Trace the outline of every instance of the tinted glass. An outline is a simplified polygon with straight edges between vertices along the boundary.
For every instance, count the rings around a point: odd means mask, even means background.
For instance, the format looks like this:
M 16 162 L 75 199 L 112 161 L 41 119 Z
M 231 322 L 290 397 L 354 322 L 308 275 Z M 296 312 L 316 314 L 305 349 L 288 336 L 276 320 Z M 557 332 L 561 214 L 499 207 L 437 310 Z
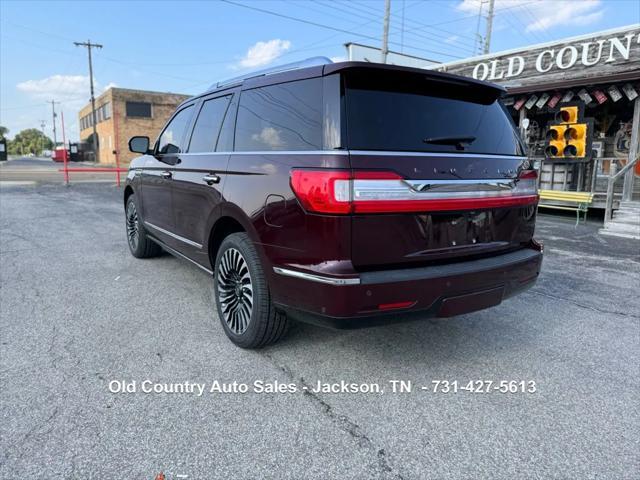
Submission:
M 356 72 L 347 76 L 346 105 L 348 147 L 352 149 L 372 150 L 502 154 L 523 155 L 523 150 L 512 121 L 498 100 L 499 91 L 486 87 L 475 87 L 454 81 L 450 82 L 435 81 L 425 76 L 412 74 L 403 76 L 378 74 L 374 77 Z
M 220 130 L 227 108 L 229 104 L 230 96 L 222 97 L 205 101 L 202 106 L 194 127 L 189 148 L 189 152 L 211 152 L 215 151 Z
M 235 146 L 235 151 L 288 150 L 318 150 L 322 148 L 322 78 L 315 78 L 253 89 L 241 93 L 237 120 Z
M 345 130 L 346 122 L 340 120 L 344 118 L 344 106 L 341 100 L 342 96 L 341 74 L 332 74 L 324 77 L 323 84 L 324 84 L 323 97 L 324 113 L 323 118 L 324 122 L 323 129 L 323 149 L 328 150 L 342 148 L 346 139 Z
M 126 102 L 126 113 L 127 117 L 144 117 L 148 118 L 151 117 L 151 104 L 144 102 Z
M 163 154 L 173 154 L 183 152 L 182 143 L 185 131 L 191 118 L 192 106 L 188 106 L 176 114 L 160 136 L 158 143 L 158 153 Z
M 221 152 L 228 152 L 233 151 L 235 125 L 238 101 L 238 94 L 232 96 L 231 102 L 228 108 L 221 130 L 218 140 L 216 151 Z

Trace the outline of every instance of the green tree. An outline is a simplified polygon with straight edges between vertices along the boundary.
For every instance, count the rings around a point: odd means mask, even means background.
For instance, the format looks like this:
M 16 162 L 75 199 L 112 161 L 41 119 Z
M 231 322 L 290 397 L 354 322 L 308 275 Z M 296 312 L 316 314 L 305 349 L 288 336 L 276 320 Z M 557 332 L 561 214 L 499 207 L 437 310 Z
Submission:
M 8 135 L 9 130 L 8 128 L 0 125 L 0 139 L 2 139 L 6 138 L 7 133 Z
M 18 155 L 35 154 L 42 152 L 42 150 L 53 149 L 53 143 L 51 139 L 42 133 L 42 131 L 34 128 L 23 130 L 16 135 L 13 140 L 10 140 L 8 146 L 8 150 L 10 154 Z

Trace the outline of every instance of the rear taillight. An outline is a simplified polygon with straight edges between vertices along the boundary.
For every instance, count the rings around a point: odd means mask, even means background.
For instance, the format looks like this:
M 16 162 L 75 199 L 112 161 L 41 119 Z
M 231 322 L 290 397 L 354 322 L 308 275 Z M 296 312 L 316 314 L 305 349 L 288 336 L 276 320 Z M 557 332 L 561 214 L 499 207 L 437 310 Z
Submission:
M 349 183 L 351 176 L 350 171 L 318 170 L 293 169 L 291 173 L 291 185 L 293 190 L 303 207 L 308 211 L 320 213 L 346 214 L 351 212 Z
M 295 169 L 291 173 L 291 186 L 303 207 L 309 212 L 334 214 L 451 211 L 523 206 L 537 202 L 537 173 L 532 170 L 522 171 L 517 178 L 478 180 L 408 180 L 393 172 L 378 171 L 313 170 Z
M 517 178 L 516 185 L 514 189 L 514 194 L 522 196 L 531 195 L 535 196 L 537 202 L 538 196 L 538 185 L 537 183 L 538 175 L 536 170 L 522 170 Z

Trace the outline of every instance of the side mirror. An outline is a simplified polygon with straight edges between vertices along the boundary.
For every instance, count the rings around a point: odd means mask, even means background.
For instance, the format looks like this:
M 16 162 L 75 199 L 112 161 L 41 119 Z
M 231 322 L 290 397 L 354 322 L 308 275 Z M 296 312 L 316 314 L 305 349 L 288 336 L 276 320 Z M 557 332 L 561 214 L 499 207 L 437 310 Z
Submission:
M 149 151 L 149 144 L 150 142 L 149 137 L 143 136 L 133 136 L 129 141 L 129 151 L 136 153 L 147 154 Z

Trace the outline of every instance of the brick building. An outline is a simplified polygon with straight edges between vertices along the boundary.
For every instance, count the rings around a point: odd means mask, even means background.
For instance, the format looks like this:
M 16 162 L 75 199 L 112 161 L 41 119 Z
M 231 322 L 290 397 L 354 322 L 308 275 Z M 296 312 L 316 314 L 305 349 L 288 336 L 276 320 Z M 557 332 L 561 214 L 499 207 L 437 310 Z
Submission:
M 99 158 L 99 162 L 105 164 L 115 164 L 117 159 L 120 164 L 125 166 L 137 155 L 128 151 L 128 141 L 132 136 L 141 135 L 148 136 L 153 143 L 168 119 L 180 103 L 189 97 L 188 95 L 117 88 L 111 88 L 95 99 L 96 111 Z M 79 117 L 80 140 L 86 144 L 87 148 L 92 149 L 92 141 L 93 127 L 90 103 L 80 110 Z

